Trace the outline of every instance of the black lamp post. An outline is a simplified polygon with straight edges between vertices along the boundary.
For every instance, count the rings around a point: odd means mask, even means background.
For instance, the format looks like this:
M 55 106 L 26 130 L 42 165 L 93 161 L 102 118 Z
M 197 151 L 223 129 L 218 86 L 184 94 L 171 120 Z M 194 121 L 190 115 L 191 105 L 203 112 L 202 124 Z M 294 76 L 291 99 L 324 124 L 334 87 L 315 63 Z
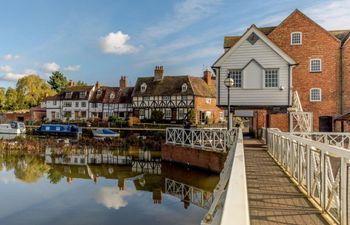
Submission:
M 228 99 L 227 97 L 228 105 L 228 128 L 227 128 L 228 130 L 232 129 L 232 119 L 230 107 L 230 90 L 231 88 L 234 84 L 234 80 L 230 77 L 228 76 L 224 81 L 224 85 L 227 87 L 228 91 Z

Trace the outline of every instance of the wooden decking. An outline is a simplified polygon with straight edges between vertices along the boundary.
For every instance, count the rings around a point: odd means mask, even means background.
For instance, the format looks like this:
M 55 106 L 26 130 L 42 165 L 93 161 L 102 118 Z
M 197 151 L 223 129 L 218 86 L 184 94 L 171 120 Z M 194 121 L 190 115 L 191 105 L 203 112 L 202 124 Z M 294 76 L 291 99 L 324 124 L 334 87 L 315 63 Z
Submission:
M 290 180 L 277 164 L 273 160 L 267 152 L 265 148 L 251 141 L 245 142 L 245 157 L 247 180 L 249 205 L 251 225 L 273 225 L 277 224 L 294 225 L 317 225 L 328 224 L 323 218 L 320 213 L 297 188 Z

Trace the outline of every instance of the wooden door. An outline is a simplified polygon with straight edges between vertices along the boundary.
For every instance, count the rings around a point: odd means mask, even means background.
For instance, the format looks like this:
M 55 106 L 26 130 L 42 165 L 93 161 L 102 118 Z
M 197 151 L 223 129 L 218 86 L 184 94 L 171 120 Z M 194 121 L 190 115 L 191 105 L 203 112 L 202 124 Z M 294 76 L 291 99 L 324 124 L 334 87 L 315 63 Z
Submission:
M 333 128 L 332 130 L 333 127 L 332 124 L 333 126 L 333 121 L 331 116 L 323 116 L 319 117 L 319 131 L 322 132 L 332 132 Z

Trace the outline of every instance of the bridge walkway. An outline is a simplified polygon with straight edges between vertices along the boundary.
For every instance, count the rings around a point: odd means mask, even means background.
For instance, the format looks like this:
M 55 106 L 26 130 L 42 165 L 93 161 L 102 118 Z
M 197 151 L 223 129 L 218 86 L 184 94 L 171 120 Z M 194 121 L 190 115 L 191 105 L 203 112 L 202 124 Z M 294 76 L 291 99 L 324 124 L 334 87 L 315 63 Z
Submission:
M 318 225 L 329 224 L 322 216 L 319 210 L 317 210 L 299 190 L 295 185 L 269 155 L 264 145 L 257 143 L 251 140 L 244 141 L 246 171 L 250 217 L 250 221 L 251 225 L 273 225 L 277 224 L 300 225 Z

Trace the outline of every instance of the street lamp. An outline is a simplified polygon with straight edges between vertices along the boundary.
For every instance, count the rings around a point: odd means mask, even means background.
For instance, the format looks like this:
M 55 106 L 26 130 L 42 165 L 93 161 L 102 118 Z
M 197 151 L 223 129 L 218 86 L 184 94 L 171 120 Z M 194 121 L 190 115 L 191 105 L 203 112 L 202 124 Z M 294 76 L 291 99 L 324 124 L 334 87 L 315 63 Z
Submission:
M 230 90 L 231 88 L 234 84 L 234 80 L 230 77 L 228 76 L 224 81 L 224 85 L 227 87 L 228 91 L 228 99 L 227 97 L 228 105 L 228 130 L 232 129 L 232 119 L 230 107 Z

